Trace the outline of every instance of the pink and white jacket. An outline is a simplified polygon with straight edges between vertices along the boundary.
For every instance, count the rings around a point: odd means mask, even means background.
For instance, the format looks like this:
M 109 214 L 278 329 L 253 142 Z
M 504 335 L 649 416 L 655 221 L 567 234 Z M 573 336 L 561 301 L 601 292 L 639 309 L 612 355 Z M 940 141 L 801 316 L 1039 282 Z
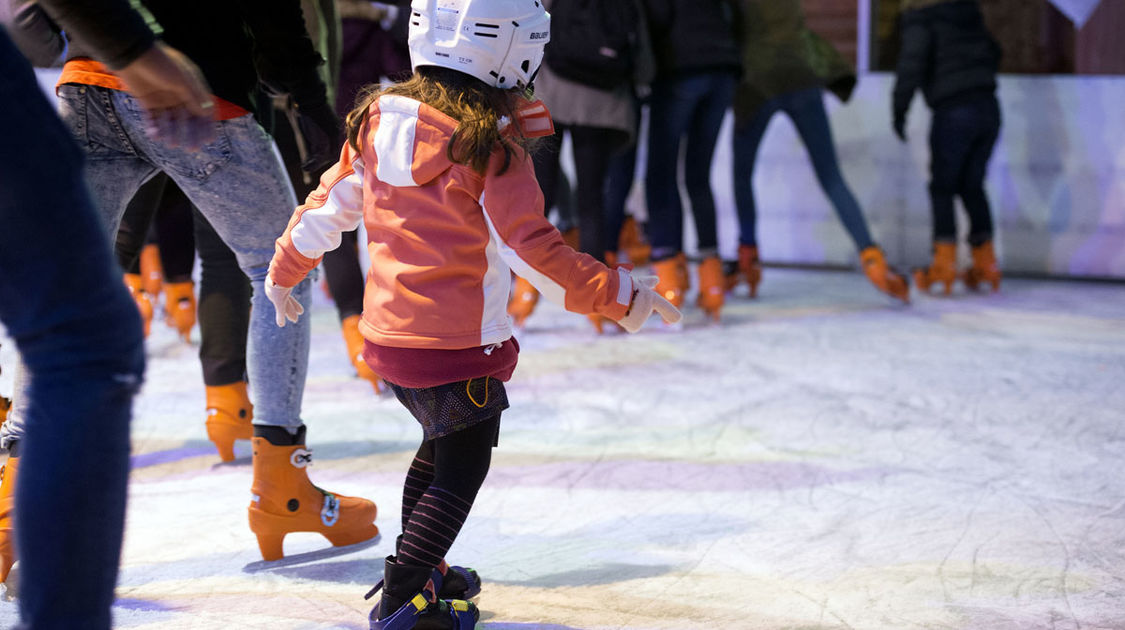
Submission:
M 319 262 L 324 253 L 340 245 L 341 233 L 365 224 L 370 261 L 360 331 L 367 340 L 379 345 L 407 348 L 461 349 L 501 343 L 514 334 L 507 311 L 511 270 L 530 281 L 544 296 L 579 314 L 597 313 L 618 321 L 626 314 L 633 292 L 632 279 L 624 269 L 611 270 L 592 257 L 572 250 L 544 216 L 542 195 L 529 156 L 517 150 L 504 174 L 496 174 L 505 157 L 498 146 L 484 175 L 448 159 L 447 146 L 458 122 L 426 104 L 401 96 L 383 95 L 372 105 L 360 136 L 361 155 L 345 144 L 339 162 L 323 174 L 319 186 L 296 211 L 278 242 L 268 275 L 279 287 L 296 286 Z M 540 121 L 550 122 L 545 107 L 535 102 L 529 109 L 541 109 Z

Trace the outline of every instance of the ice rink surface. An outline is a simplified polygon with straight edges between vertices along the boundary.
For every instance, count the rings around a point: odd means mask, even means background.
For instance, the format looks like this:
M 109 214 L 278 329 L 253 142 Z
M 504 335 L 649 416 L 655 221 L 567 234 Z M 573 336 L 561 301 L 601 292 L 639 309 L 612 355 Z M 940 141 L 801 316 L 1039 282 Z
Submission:
M 717 326 L 689 307 L 683 331 L 669 331 L 654 320 L 642 334 L 595 336 L 585 318 L 543 303 L 519 336 L 522 349 L 489 478 L 449 559 L 476 568 L 484 579 L 479 628 L 495 630 L 649 628 L 826 629 L 1125 629 L 1125 285 L 1010 279 L 996 295 L 916 296 L 912 307 L 896 306 L 855 273 L 767 268 L 758 300 L 733 296 Z M 318 291 L 305 410 L 314 482 L 332 491 L 374 498 L 379 507 L 380 541 L 332 551 L 319 535 L 289 535 L 286 561 L 263 564 L 246 520 L 251 474 L 249 443 L 239 443 L 236 463 L 221 466 L 204 432 L 203 391 L 195 352 L 158 321 L 149 340 L 149 378 L 136 404 L 129 515 L 115 617 L 121 629 L 364 629 L 370 604 L 362 596 L 378 579 L 398 530 L 401 483 L 421 433 L 394 398 L 378 398 L 349 369 L 333 307 Z M 0 626 L 16 622 L 16 603 L 0 601 Z M 5 342 L 2 361 L 11 366 L 14 348 Z M 12 376 L 5 372 L 0 391 L 9 395 Z

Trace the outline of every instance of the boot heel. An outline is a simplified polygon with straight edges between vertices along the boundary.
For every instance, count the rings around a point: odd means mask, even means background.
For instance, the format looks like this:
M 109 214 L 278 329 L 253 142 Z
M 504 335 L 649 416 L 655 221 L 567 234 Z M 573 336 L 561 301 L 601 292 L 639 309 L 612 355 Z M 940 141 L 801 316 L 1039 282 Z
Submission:
M 284 557 L 283 544 L 285 533 L 280 533 L 271 532 L 267 533 L 255 533 L 263 560 L 270 561 L 280 560 Z
M 206 427 L 209 440 L 214 444 L 222 462 L 229 462 L 235 460 L 234 449 L 235 438 L 230 428 L 223 425 L 208 424 Z

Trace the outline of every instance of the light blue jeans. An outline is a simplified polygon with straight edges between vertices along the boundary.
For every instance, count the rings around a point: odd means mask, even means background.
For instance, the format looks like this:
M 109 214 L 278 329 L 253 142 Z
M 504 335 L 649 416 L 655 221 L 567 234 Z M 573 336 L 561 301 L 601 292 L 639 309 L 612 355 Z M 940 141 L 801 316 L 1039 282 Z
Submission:
M 298 203 L 272 140 L 250 115 L 215 123 L 215 139 L 197 152 L 167 146 L 148 137 L 144 131 L 144 114 L 138 102 L 125 92 L 90 86 L 67 84 L 59 87 L 59 114 L 86 155 L 86 181 L 111 243 L 127 205 L 139 187 L 159 170 L 167 173 L 206 217 L 235 255 L 254 288 L 248 338 L 247 367 L 255 424 L 279 426 L 295 429 L 302 424 L 300 413 L 307 368 L 310 334 L 308 316 L 280 328 L 275 324 L 274 308 L 264 294 L 264 282 L 277 238 L 281 235 Z M 21 436 L 25 379 L 18 374 L 11 413 L 0 434 L 0 447 Z M 310 304 L 310 280 L 305 280 L 292 293 L 308 311 Z

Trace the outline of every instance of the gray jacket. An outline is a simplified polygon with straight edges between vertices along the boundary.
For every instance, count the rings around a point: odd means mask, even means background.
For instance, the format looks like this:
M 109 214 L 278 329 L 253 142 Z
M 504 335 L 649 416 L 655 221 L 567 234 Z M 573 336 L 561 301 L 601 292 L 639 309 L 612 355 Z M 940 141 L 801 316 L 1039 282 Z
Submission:
M 567 80 L 553 73 L 546 64 L 541 65 L 535 84 L 535 93 L 549 109 L 553 120 L 559 124 L 605 128 L 623 131 L 633 140 L 637 124 L 636 85 L 645 90 L 655 74 L 655 63 L 650 40 L 642 22 L 642 33 L 636 53 L 638 61 L 634 79 L 634 86 L 624 85 L 612 91 L 602 90 Z M 638 11 L 644 12 L 643 3 L 635 0 Z M 550 10 L 551 0 L 545 0 L 545 7 Z

